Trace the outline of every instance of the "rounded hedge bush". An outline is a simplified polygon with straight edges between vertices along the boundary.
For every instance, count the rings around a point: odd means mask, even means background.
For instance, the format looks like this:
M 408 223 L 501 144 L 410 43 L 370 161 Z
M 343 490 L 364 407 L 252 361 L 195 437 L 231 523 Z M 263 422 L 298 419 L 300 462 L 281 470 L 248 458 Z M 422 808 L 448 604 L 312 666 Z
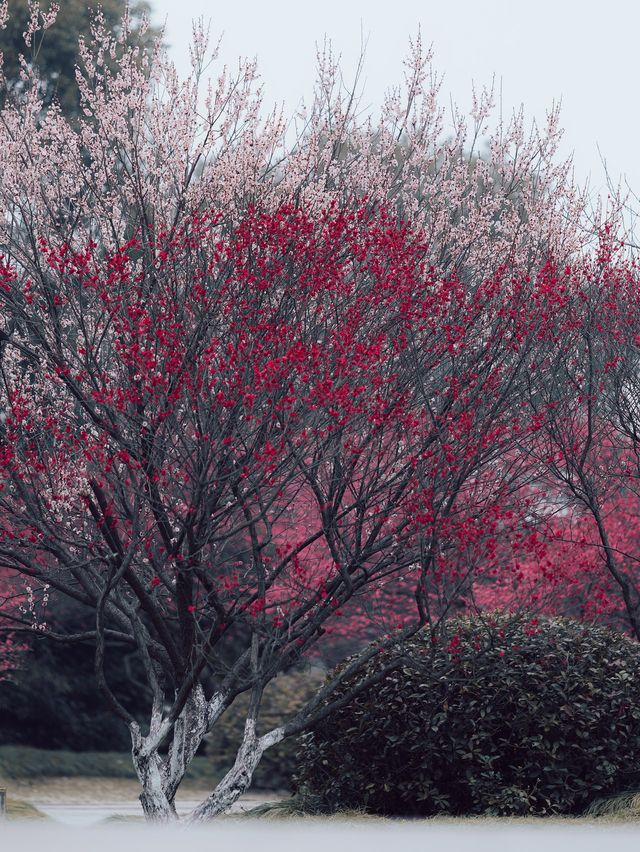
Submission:
M 302 737 L 296 776 L 298 794 L 307 807 L 326 812 L 356 808 L 383 815 L 483 814 L 579 814 L 592 800 L 640 787 L 640 645 L 622 635 L 567 619 L 496 614 L 447 621 L 445 636 L 434 644 L 425 632 L 406 643 L 395 667 L 376 685 L 369 687 Z M 365 674 L 377 672 L 394 659 L 385 651 L 371 661 Z M 337 690 L 338 697 L 354 685 L 351 679 Z

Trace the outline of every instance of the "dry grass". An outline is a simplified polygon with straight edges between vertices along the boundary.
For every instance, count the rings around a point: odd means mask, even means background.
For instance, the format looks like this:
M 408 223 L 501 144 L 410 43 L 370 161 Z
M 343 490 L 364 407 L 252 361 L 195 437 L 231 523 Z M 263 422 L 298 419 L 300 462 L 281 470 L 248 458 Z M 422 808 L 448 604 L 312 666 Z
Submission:
M 422 822 L 452 824 L 466 824 L 470 823 L 502 825 L 513 824 L 566 824 L 570 823 L 593 824 L 636 823 L 640 822 L 640 792 L 594 801 L 582 815 L 522 816 L 503 817 L 478 815 L 465 817 L 442 815 L 417 819 Z M 316 814 L 305 811 L 294 797 L 286 800 L 265 803 L 241 814 L 228 815 L 228 818 L 254 818 L 270 820 L 304 819 L 322 821 L 395 821 L 404 819 L 399 817 L 383 817 L 369 814 L 363 810 L 340 811 L 333 814 Z
M 640 821 L 640 792 L 636 791 L 609 798 L 594 800 L 585 812 L 585 817 L 606 818 L 611 821 Z
M 46 819 L 47 817 L 31 803 L 25 801 L 8 798 L 6 804 L 6 815 L 8 819 Z
M 370 814 L 363 810 L 357 809 L 340 811 L 333 814 L 315 814 L 304 810 L 294 797 L 284 800 L 265 803 L 238 814 L 229 814 L 228 818 L 242 818 L 274 820 L 301 819 L 323 821 L 352 821 L 356 820 L 377 821 L 387 821 L 391 819 Z
M 527 824 L 562 824 L 573 823 L 599 825 L 605 824 L 640 823 L 640 792 L 633 792 L 623 795 L 594 801 L 581 816 L 546 816 L 512 817 L 478 816 L 459 817 L 444 815 L 419 819 L 424 823 L 465 824 L 471 823 L 500 825 Z M 237 813 L 224 815 L 223 820 L 262 819 L 268 821 L 298 820 L 322 822 L 345 822 L 364 821 L 390 822 L 402 820 L 402 818 L 384 817 L 369 814 L 362 810 L 349 810 L 327 815 L 310 813 L 304 810 L 294 797 L 275 801 L 266 802 Z M 31 802 L 21 799 L 7 798 L 7 818 L 12 820 L 27 819 L 48 819 Z M 143 821 L 143 817 L 112 817 L 108 822 L 133 821 Z

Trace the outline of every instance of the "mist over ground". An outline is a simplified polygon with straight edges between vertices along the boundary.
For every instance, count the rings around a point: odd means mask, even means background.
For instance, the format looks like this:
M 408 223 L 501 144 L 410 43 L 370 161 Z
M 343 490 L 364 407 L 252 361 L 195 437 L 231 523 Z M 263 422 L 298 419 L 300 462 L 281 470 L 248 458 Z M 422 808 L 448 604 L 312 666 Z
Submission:
M 617 852 L 637 849 L 640 833 L 636 826 L 586 823 L 577 824 L 553 822 L 489 821 L 483 824 L 471 819 L 468 824 L 378 821 L 331 823 L 312 820 L 282 824 L 266 824 L 262 821 L 251 824 L 222 820 L 203 827 L 178 827 L 109 825 L 92 828 L 75 828 L 42 823 L 4 824 L 0 826 L 0 849 L 4 852 L 35 852 L 44 848 L 51 852 L 109 852 L 116 850 L 143 852 L 173 852 L 188 843 L 189 852 L 256 852 L 284 852 L 303 848 L 305 852 L 352 852 L 354 845 L 369 852 L 387 852 L 391 848 L 408 852 L 427 852 L 432 849 L 481 852 L 538 852 L 542 848 L 547 852 L 578 850 L 582 852 L 600 852 L 607 848 L 615 848 Z

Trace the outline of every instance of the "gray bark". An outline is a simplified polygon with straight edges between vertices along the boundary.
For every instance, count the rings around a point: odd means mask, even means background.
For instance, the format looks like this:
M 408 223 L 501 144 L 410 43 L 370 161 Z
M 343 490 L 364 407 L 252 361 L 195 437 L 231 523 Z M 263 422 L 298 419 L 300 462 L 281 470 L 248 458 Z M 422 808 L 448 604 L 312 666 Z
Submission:
M 202 822 L 213 818 L 227 811 L 249 787 L 255 770 L 265 750 L 281 741 L 284 737 L 284 727 L 277 728 L 258 738 L 255 732 L 255 719 L 248 718 L 246 724 L 242 743 L 238 751 L 234 765 L 221 781 L 207 799 L 198 806 L 188 817 L 188 821 L 192 823 Z
M 207 703 L 201 685 L 196 686 L 176 722 L 171 726 L 157 707 L 153 712 L 148 736 L 142 736 L 138 724 L 130 725 L 132 740 L 132 756 L 135 769 L 142 788 L 140 799 L 145 816 L 152 821 L 167 822 L 177 820 L 174 801 L 176 793 L 188 766 L 209 727 L 215 722 L 224 708 L 224 697 L 217 694 Z M 164 739 L 172 731 L 172 738 L 167 757 L 160 756 L 159 749 Z

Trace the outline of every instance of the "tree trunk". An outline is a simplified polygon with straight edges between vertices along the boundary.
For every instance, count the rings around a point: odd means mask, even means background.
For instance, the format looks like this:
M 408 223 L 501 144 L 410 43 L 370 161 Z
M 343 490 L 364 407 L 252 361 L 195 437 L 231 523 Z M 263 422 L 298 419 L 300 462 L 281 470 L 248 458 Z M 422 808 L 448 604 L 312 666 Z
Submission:
M 167 798 L 163 781 L 162 759 L 156 752 L 148 757 L 134 754 L 134 764 L 142 789 L 139 797 L 146 820 L 156 822 L 170 822 L 178 819 L 173 801 Z
M 211 795 L 190 814 L 188 821 L 192 823 L 207 821 L 227 811 L 250 786 L 254 772 L 265 750 L 269 747 L 281 741 L 284 737 L 284 728 L 282 727 L 273 730 L 258 739 L 255 734 L 255 721 L 250 719 L 246 723 L 244 736 L 233 767 L 219 783 Z
M 160 756 L 158 750 L 171 730 L 167 722 L 163 720 L 158 706 L 153 713 L 148 736 L 143 737 L 137 724 L 131 725 L 133 763 L 142 788 L 140 799 L 145 816 L 149 821 L 164 822 L 174 821 L 178 819 L 174 803 L 176 792 L 192 759 L 208 728 L 209 720 L 209 708 L 201 685 L 196 684 L 178 719 L 173 726 L 171 743 L 167 757 Z M 219 705 L 219 701 L 215 703 L 211 712 L 212 719 Z

